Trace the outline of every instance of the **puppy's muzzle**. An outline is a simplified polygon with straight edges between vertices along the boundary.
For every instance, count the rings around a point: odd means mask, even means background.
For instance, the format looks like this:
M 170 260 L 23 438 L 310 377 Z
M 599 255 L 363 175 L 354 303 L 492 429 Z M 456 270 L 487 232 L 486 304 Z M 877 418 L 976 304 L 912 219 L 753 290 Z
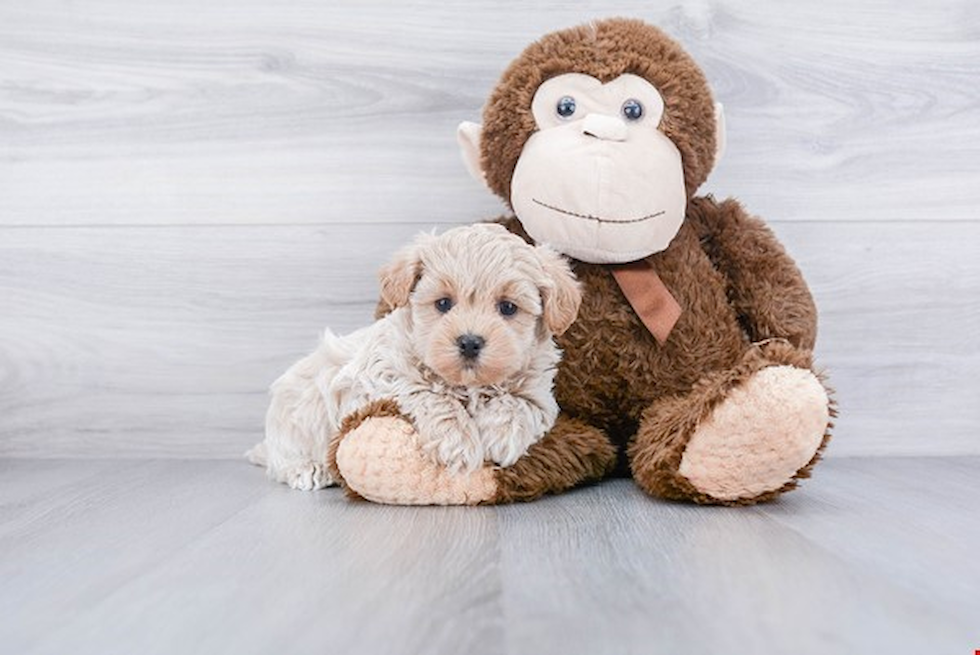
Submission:
M 471 334 L 466 334 L 457 338 L 456 342 L 461 356 L 466 360 L 472 361 L 478 358 L 486 342 L 483 337 Z

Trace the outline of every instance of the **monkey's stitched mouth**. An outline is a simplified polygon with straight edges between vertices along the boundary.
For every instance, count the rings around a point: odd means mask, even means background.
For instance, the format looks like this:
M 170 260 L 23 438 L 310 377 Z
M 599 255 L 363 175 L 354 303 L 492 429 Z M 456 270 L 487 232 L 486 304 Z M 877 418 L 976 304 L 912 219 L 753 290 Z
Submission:
M 617 220 L 615 219 L 601 218 L 597 216 L 582 214 L 565 210 L 555 206 L 542 202 L 536 198 L 532 198 L 533 202 L 541 206 L 562 214 L 586 220 L 590 220 L 599 223 L 626 224 L 643 222 L 665 214 L 664 210 L 638 218 Z

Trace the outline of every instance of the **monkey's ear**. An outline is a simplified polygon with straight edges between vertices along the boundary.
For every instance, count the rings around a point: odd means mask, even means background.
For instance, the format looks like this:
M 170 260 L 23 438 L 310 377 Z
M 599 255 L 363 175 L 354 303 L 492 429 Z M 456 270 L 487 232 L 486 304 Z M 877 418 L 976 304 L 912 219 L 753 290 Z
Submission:
M 726 123 L 723 104 L 717 101 L 714 106 L 715 110 L 715 118 L 716 124 L 715 128 L 716 138 L 716 149 L 714 163 L 716 167 L 723 156 L 724 156 L 727 145 Z
M 482 132 L 482 125 L 464 120 L 457 128 L 457 139 L 465 167 L 472 177 L 486 186 L 485 172 L 482 170 L 480 145 Z
M 557 336 L 563 334 L 576 319 L 582 299 L 580 286 L 567 260 L 551 248 L 543 245 L 534 247 L 543 268 L 545 278 L 540 286 L 540 291 L 542 298 L 544 324 L 551 333 Z
M 416 242 L 399 250 L 390 262 L 383 266 L 379 273 L 381 299 L 391 310 L 408 304 L 412 290 L 422 274 L 421 246 Z

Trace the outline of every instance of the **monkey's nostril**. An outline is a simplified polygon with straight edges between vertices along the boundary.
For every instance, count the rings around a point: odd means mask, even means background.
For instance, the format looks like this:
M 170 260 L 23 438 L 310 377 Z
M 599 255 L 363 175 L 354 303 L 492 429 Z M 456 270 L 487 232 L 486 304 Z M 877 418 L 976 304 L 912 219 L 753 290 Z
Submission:
M 485 341 L 483 337 L 471 334 L 466 334 L 457 338 L 456 343 L 463 358 L 472 360 L 478 357 L 482 348 L 484 347 Z
M 626 124 L 620 119 L 616 117 L 592 113 L 587 115 L 582 122 L 582 131 L 584 135 L 608 141 L 624 141 L 628 134 Z

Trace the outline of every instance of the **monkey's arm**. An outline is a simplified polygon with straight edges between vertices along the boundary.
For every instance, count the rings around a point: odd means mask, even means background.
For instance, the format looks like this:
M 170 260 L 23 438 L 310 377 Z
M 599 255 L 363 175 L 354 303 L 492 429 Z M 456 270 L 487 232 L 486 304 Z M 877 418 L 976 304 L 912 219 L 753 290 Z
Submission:
M 554 426 L 536 443 L 531 446 L 526 454 L 512 466 L 495 470 L 496 495 L 487 502 L 496 504 L 534 500 L 546 494 L 562 492 L 585 483 L 599 480 L 607 476 L 615 466 L 617 458 L 617 449 L 599 429 L 560 413 Z
M 414 426 L 392 401 L 380 401 L 347 418 L 338 434 L 332 439 L 328 455 L 328 468 L 350 495 L 386 504 L 413 505 L 454 505 L 497 504 L 532 500 L 548 493 L 558 493 L 587 482 L 600 479 L 610 472 L 616 461 L 616 450 L 602 432 L 579 421 L 560 415 L 552 429 L 512 466 L 501 468 L 488 464 L 470 474 L 453 474 L 424 455 Z
M 697 224 L 703 247 L 717 268 L 727 277 L 729 296 L 750 339 L 755 342 L 771 338 L 783 338 L 799 348 L 813 350 L 817 329 L 817 311 L 811 294 L 796 264 L 763 221 L 747 213 L 736 200 L 729 199 L 719 203 L 712 198 L 692 198 L 687 215 Z

